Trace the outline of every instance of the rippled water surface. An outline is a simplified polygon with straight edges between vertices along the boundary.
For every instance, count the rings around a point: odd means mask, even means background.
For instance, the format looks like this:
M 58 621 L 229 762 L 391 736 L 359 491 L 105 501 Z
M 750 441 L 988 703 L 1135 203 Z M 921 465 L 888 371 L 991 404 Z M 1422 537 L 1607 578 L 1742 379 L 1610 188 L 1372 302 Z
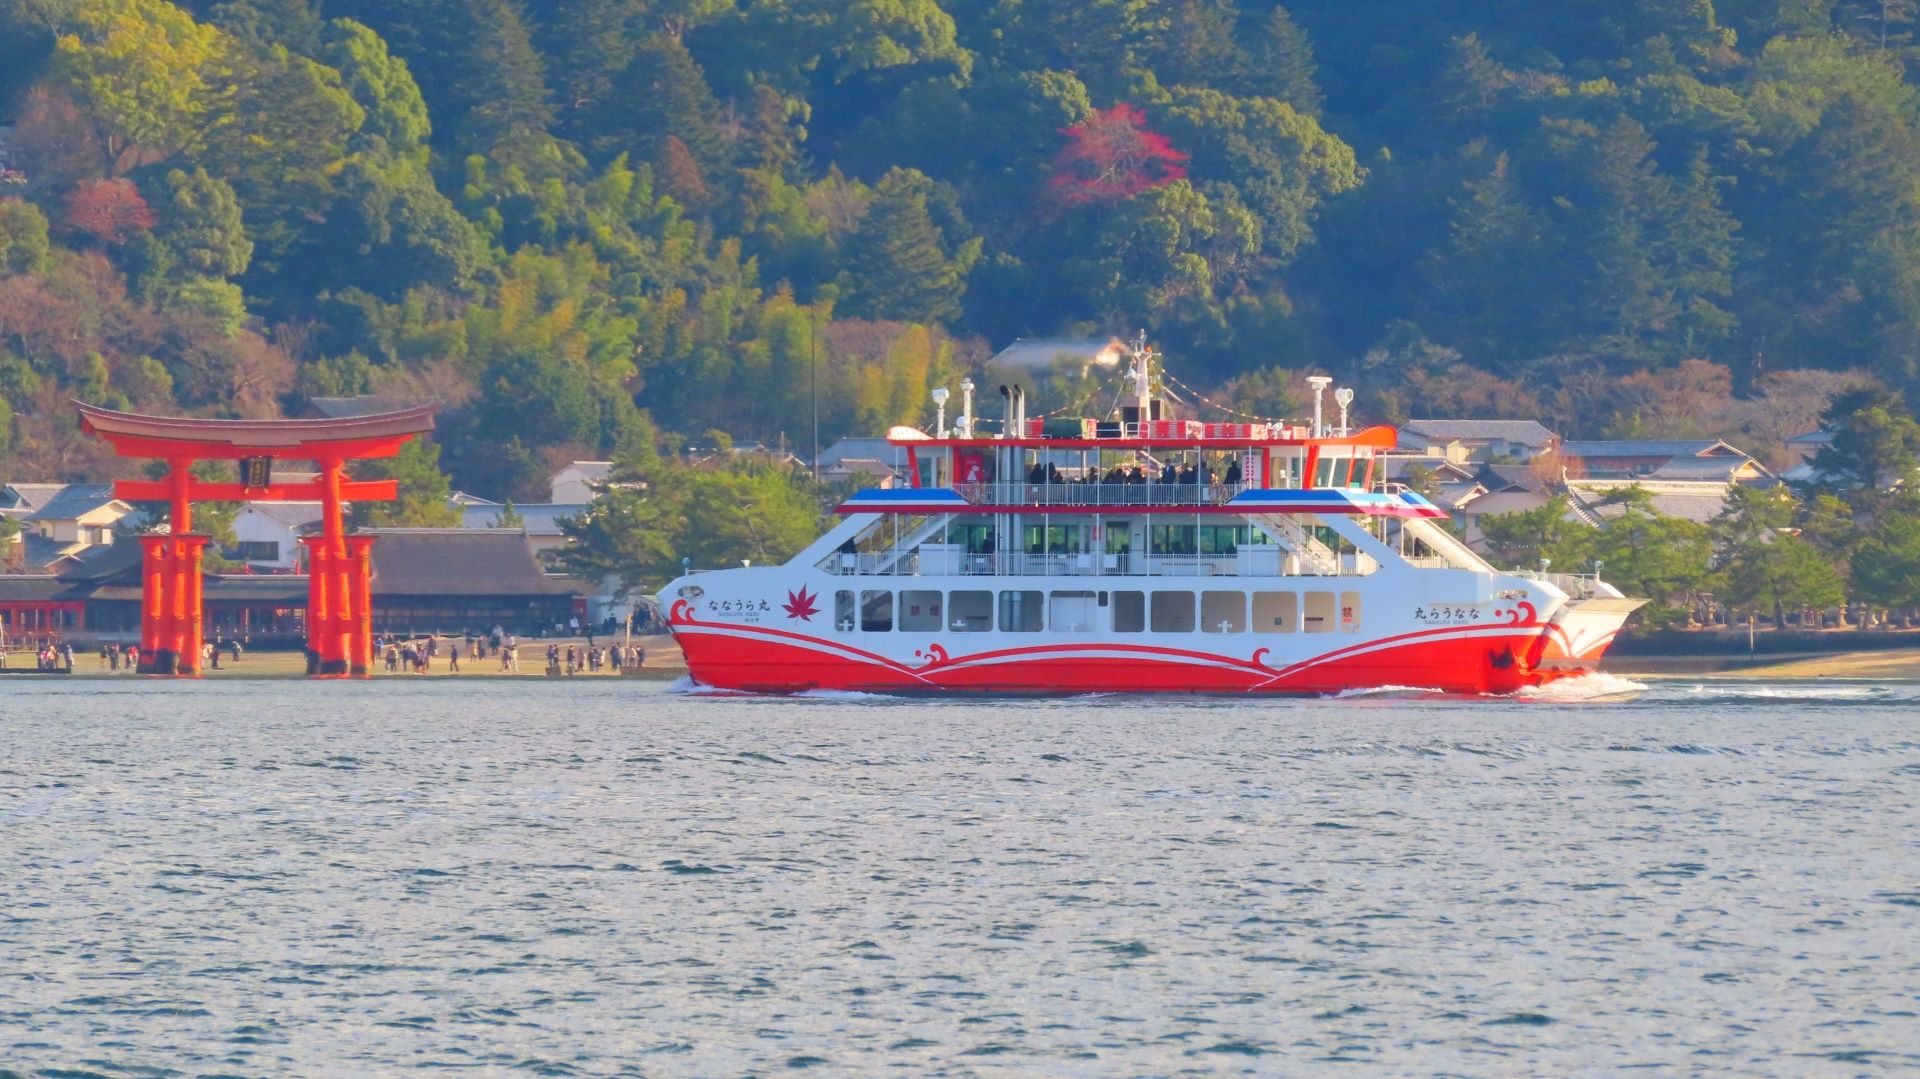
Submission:
M 1285 1074 L 1355 1061 L 1398 1074 L 1548 1074 L 1625 1068 L 1851 1075 L 1920 1067 L 1920 688 L 1665 682 L 1634 701 L 1452 701 L 1399 696 L 1307 701 L 1074 700 L 983 702 L 704 698 L 622 683 L 434 679 L 353 684 L 0 680 L 0 1075 L 350 1075 L 446 1071 L 733 1076 L 811 1067 L 830 1074 L 1037 1075 Z

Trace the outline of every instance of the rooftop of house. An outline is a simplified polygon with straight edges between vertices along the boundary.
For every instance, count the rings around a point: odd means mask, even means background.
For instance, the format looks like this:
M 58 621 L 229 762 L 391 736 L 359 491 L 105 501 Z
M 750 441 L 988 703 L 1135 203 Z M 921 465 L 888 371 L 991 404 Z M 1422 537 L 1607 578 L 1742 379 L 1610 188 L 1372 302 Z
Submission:
M 1567 487 L 1575 506 L 1591 519 L 1604 520 L 1619 516 L 1626 511 L 1623 506 L 1606 504 L 1607 497 L 1615 491 L 1638 487 L 1648 495 L 1651 507 L 1656 513 L 1704 524 L 1710 522 L 1724 510 L 1731 488 L 1727 482 L 1699 480 L 1644 480 L 1582 479 L 1568 481 Z
M 448 498 L 448 504 L 456 508 L 471 506 L 497 506 L 501 503 L 462 491 L 453 491 Z
M 824 469 L 846 459 L 866 459 L 892 463 L 893 467 L 904 467 L 906 456 L 905 448 L 893 444 L 883 437 L 847 437 L 839 440 L 819 453 L 818 466 Z
M 1534 420 L 1476 419 L 1411 419 L 1400 425 L 1400 430 L 1436 440 L 1459 441 L 1501 441 L 1538 448 L 1550 446 L 1559 436 Z
M 1736 456 L 1744 458 L 1751 456 L 1720 439 L 1698 439 L 1694 440 L 1604 440 L 1570 441 L 1563 443 L 1560 450 L 1562 456 L 1569 458 L 1638 458 Z
M 559 524 L 560 518 L 578 516 L 589 508 L 587 504 L 551 503 L 534 503 L 524 505 L 516 504 L 512 507 L 524 524 L 511 530 L 517 532 L 524 530 L 528 535 L 545 536 L 557 536 L 563 534 Z M 478 505 L 461 507 L 461 528 L 468 530 L 488 530 L 500 527 L 497 523 L 506 507 L 502 505 Z
M 323 508 L 320 502 L 254 502 L 245 504 L 242 512 L 248 512 L 262 516 L 279 523 L 291 529 L 299 530 L 318 527 L 323 515 Z
M 1004 367 L 1027 369 L 1045 369 L 1062 360 L 1080 364 L 1116 365 L 1126 356 L 1127 344 L 1117 338 L 1049 338 L 1017 339 L 994 355 L 988 363 Z
M 613 461 L 603 461 L 575 460 L 571 462 L 553 475 L 550 479 L 558 479 L 570 473 L 587 482 L 601 482 L 609 477 L 613 469 Z
M 1547 479 L 1543 478 L 1529 465 L 1498 464 L 1487 464 L 1476 475 L 1489 490 L 1520 490 L 1532 492 L 1544 491 L 1553 484 Z
M 580 590 L 575 583 L 548 577 L 542 570 L 525 534 L 517 529 L 439 529 L 393 528 L 367 530 L 366 534 L 377 537 L 372 547 L 372 594 L 377 595 L 541 596 L 573 594 Z
M 113 494 L 113 485 L 109 483 L 60 485 L 60 489 L 42 502 L 24 518 L 31 521 L 50 521 L 75 520 L 118 501 Z M 130 511 L 131 506 L 119 503 Z
M 440 403 L 433 399 L 373 394 L 345 397 L 315 397 L 310 399 L 294 418 L 323 419 L 341 419 L 372 415 Z
M 1395 482 L 1403 482 L 1411 469 L 1421 469 L 1440 482 L 1471 481 L 1476 477 L 1473 470 L 1438 456 L 1419 454 L 1383 454 L 1378 459 L 1385 479 Z
M 1713 480 L 1730 483 L 1749 474 L 1770 478 L 1774 475 L 1753 459 L 1741 457 L 1712 456 L 1708 457 L 1677 457 L 1667 461 L 1648 473 L 1649 479 L 1700 480 Z

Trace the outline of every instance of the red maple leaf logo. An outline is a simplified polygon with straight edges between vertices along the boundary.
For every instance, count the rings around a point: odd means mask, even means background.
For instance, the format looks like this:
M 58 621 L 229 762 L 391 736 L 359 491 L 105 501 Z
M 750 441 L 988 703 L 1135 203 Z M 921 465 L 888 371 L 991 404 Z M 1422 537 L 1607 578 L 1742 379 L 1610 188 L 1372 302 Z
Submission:
M 819 611 L 814 605 L 817 596 L 809 593 L 804 585 L 797 593 L 790 591 L 788 600 L 783 607 L 789 618 L 808 621 Z

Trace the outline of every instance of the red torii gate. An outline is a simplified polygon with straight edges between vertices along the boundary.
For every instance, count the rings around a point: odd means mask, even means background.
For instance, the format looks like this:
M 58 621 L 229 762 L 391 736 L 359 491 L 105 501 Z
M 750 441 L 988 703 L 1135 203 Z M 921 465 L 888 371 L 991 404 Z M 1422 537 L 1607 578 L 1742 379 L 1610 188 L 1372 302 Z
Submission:
M 347 460 L 392 457 L 408 439 L 433 430 L 433 406 L 342 419 L 232 420 L 157 417 L 116 411 L 76 402 L 82 428 L 106 439 L 120 456 L 159 458 L 168 462 L 168 477 L 158 481 L 116 481 L 114 495 L 122 500 L 169 502 L 172 532 L 141 537 L 144 550 L 140 673 L 196 676 L 200 669 L 203 641 L 202 558 L 209 536 L 191 533 L 191 501 L 319 501 L 323 508 L 321 535 L 302 538 L 309 562 L 308 673 L 323 676 L 366 675 L 371 664 L 370 552 L 373 536 L 346 536 L 341 506 L 344 501 L 387 501 L 397 498 L 396 481 L 358 481 L 345 478 L 342 468 Z M 321 472 L 318 481 L 274 484 L 270 476 L 274 457 L 314 461 Z M 240 461 L 238 482 L 204 481 L 189 474 L 196 460 Z

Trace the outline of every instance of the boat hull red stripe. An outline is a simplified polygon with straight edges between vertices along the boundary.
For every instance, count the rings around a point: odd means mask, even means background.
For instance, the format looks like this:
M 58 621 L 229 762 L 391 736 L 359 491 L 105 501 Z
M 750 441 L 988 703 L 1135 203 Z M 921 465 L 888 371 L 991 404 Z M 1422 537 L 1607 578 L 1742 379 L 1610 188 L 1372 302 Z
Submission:
M 1138 645 L 1121 652 L 1102 644 L 950 658 L 938 651 L 917 668 L 874 656 L 833 649 L 796 635 L 763 636 L 737 627 L 685 624 L 673 627 L 696 683 L 725 690 L 782 693 L 829 690 L 893 693 L 1069 694 L 1110 692 L 1317 695 L 1361 688 L 1400 686 L 1467 694 L 1509 693 L 1594 669 L 1598 650 L 1589 657 L 1566 656 L 1541 626 L 1527 626 L 1466 636 L 1400 641 L 1367 651 L 1336 654 L 1277 668 L 1226 656 Z

